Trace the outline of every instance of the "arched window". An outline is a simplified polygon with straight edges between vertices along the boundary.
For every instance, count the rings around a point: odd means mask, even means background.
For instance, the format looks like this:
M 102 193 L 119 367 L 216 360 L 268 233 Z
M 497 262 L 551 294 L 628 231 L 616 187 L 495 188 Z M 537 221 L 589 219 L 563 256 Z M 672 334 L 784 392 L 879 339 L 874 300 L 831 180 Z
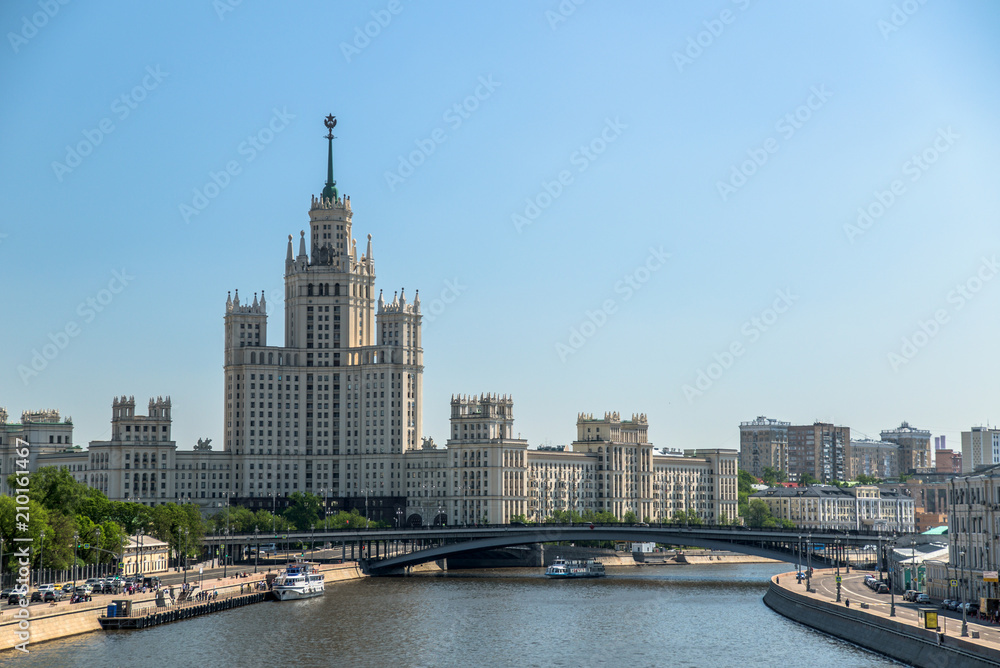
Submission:
M 334 287 L 334 294 L 335 296 L 339 296 L 341 294 L 340 289 L 340 284 L 335 282 Z
M 314 292 L 314 288 L 313 284 L 309 283 L 307 287 L 307 296 L 313 296 Z

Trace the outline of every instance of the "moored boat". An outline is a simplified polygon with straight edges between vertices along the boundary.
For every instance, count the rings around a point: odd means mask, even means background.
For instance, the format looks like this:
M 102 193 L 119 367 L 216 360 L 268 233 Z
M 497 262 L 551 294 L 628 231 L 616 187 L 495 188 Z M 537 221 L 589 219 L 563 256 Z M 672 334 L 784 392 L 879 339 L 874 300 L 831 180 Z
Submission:
M 324 576 L 318 572 L 316 564 L 308 562 L 296 562 L 287 565 L 284 571 L 280 573 L 273 583 L 272 590 L 276 597 L 281 601 L 302 599 L 320 596 L 324 594 Z
M 584 578 L 605 577 L 605 566 L 599 561 L 593 558 L 584 560 L 567 560 L 557 556 L 554 562 L 545 570 L 545 575 L 551 578 Z

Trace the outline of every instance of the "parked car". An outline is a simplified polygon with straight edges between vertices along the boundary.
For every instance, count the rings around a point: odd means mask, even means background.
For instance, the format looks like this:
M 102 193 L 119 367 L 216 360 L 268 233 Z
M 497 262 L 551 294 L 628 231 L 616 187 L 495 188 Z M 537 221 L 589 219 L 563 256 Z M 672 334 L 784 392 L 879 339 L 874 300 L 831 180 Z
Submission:
M 940 607 L 943 609 L 948 609 L 949 604 L 950 606 L 951 600 L 949 599 L 945 599 L 941 602 Z
M 948 605 L 948 610 L 953 611 L 958 611 L 961 604 L 961 602 L 957 600 L 951 600 Z
M 915 602 L 919 604 L 929 604 L 931 601 L 929 596 L 925 593 L 918 593 L 915 598 Z
M 890 592 L 888 586 L 883 583 L 878 585 L 878 587 L 876 591 L 877 594 L 889 594 Z
M 916 597 L 918 593 L 916 590 L 906 590 L 903 595 L 904 601 L 915 601 Z

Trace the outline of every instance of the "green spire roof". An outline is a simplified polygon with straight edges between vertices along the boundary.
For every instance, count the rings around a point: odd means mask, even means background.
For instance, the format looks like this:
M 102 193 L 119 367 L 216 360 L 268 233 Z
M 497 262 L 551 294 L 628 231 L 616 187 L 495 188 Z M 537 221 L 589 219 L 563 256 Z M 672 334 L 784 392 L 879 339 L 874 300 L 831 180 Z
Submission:
M 323 123 L 328 129 L 328 133 L 326 137 L 328 140 L 328 169 L 327 180 L 322 192 L 322 197 L 336 200 L 338 197 L 338 192 L 333 174 L 333 158 L 332 141 L 335 137 L 333 134 L 333 129 L 337 123 L 336 118 L 332 115 L 328 115 Z

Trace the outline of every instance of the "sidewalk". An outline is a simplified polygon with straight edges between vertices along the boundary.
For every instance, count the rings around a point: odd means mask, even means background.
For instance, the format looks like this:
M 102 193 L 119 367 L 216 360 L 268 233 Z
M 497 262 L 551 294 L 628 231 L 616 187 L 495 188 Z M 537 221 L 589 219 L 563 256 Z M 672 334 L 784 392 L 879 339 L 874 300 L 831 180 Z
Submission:
M 850 609 L 870 614 L 878 618 L 888 620 L 922 629 L 917 610 L 932 608 L 938 613 L 938 629 L 948 637 L 961 637 L 962 620 L 947 616 L 948 612 L 941 609 L 939 601 L 921 605 L 905 602 L 900 595 L 895 597 L 895 617 L 891 616 L 891 596 L 887 594 L 875 594 L 862 583 L 866 572 L 853 570 L 849 575 L 841 568 L 841 604 L 836 604 L 836 569 L 816 569 L 812 578 L 811 592 L 806 592 L 805 581 L 797 583 L 795 571 L 774 576 L 773 581 L 779 586 L 799 595 L 838 605 L 846 605 L 846 600 L 850 600 Z M 965 640 L 1000 653 L 1000 626 L 968 618 L 969 636 Z M 979 632 L 979 638 L 972 638 L 972 631 Z M 860 607 L 861 602 L 868 604 L 867 610 Z

